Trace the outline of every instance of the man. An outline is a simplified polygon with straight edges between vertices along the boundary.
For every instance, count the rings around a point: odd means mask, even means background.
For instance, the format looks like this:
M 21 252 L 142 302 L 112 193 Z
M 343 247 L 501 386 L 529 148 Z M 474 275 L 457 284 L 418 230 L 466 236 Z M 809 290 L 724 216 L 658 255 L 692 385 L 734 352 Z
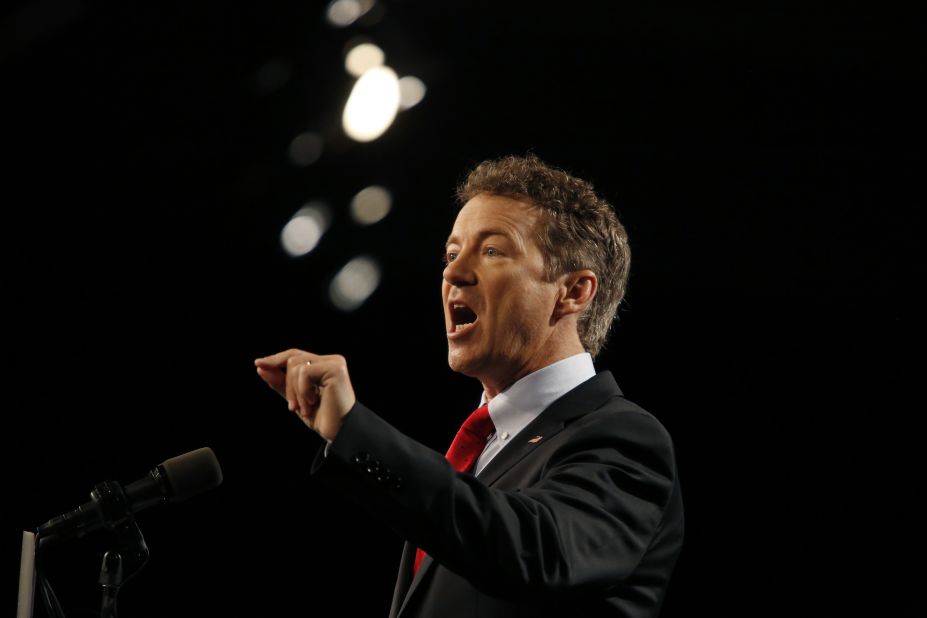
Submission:
M 608 204 L 597 196 L 590 185 L 529 155 L 484 162 L 473 170 L 457 192 L 461 208 L 447 242 L 442 288 L 450 368 L 481 381 L 488 410 L 490 436 L 461 464 L 451 449 L 446 458 L 398 432 L 355 399 L 345 359 L 292 349 L 256 361 L 258 374 L 287 400 L 290 409 L 329 443 L 313 464 L 314 473 L 382 519 L 406 539 L 390 616 L 443 616 L 657 616 L 683 540 L 683 511 L 671 441 L 664 428 L 647 412 L 624 398 L 610 372 L 596 374 L 591 360 L 602 347 L 626 287 L 630 256 L 625 230 Z M 411 400 L 433 414 L 438 404 L 422 396 Z

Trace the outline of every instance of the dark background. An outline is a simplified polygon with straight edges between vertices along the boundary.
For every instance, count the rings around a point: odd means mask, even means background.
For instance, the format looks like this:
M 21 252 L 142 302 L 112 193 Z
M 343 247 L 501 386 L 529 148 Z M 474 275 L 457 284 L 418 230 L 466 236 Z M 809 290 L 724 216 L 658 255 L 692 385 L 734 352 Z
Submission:
M 316 485 L 306 471 L 319 442 L 254 375 L 253 359 L 291 346 L 347 356 L 358 397 L 405 432 L 442 452 L 479 395 L 479 384 L 448 371 L 439 292 L 443 244 L 454 217 L 453 188 L 468 169 L 483 158 L 530 151 L 593 182 L 628 226 L 633 253 L 631 283 L 609 346 L 596 365 L 613 371 L 627 396 L 659 417 L 674 437 L 686 504 L 687 538 L 663 615 L 922 615 L 923 555 L 919 421 L 924 405 L 914 386 L 922 366 L 916 298 L 924 278 L 914 259 L 923 231 L 923 20 L 904 5 L 571 3 L 383 1 L 376 18 L 341 29 L 326 25 L 323 3 L 130 3 L 35 0 L 6 6 L 0 23 L 4 344 L 3 604 L 13 612 L 20 532 L 85 501 L 100 480 L 132 481 L 166 458 L 206 445 L 214 448 L 226 476 L 221 488 L 184 504 L 137 516 L 152 552 L 151 563 L 120 595 L 122 616 L 322 614 L 322 598 L 347 615 L 386 615 L 402 539 Z M 343 69 L 343 54 L 357 36 L 378 43 L 399 75 L 416 74 L 429 87 L 426 97 L 372 144 L 353 143 L 340 132 L 340 111 L 353 82 Z M 52 581 L 70 615 L 95 608 L 101 539 L 90 537 L 49 558 Z M 343 314 L 327 301 L 327 283 L 342 264 L 359 253 L 374 256 L 384 269 L 381 286 L 361 309 Z M 331 204 L 334 224 L 313 254 L 293 260 L 279 246 L 280 229 L 310 199 Z M 346 214 L 350 196 L 369 184 L 385 184 L 394 194 L 393 212 L 381 223 L 361 229 Z M 324 136 L 324 155 L 310 167 L 292 166 L 286 152 L 292 138 L 308 129 Z M 434 390 L 452 395 L 441 409 L 416 403 Z

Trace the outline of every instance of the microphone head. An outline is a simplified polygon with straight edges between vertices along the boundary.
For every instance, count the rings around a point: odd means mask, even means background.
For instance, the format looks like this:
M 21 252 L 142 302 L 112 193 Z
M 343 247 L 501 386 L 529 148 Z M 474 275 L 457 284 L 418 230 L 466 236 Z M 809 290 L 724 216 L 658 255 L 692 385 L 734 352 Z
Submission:
M 185 500 L 193 496 L 216 487 L 222 482 L 223 476 L 217 459 L 211 448 L 203 447 L 166 460 L 158 466 L 162 471 L 168 482 L 171 492 L 170 501 L 175 502 Z

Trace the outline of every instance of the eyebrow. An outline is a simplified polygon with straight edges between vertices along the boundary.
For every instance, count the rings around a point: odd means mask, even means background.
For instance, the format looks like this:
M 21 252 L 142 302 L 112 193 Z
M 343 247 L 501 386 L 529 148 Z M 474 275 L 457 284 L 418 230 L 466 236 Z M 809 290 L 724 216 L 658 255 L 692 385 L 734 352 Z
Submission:
M 479 241 L 491 236 L 502 236 L 511 241 L 520 245 L 517 240 L 511 233 L 500 229 L 488 229 L 486 230 L 482 230 L 476 234 L 476 240 Z M 452 234 L 445 243 L 445 249 L 451 244 L 458 242 Z

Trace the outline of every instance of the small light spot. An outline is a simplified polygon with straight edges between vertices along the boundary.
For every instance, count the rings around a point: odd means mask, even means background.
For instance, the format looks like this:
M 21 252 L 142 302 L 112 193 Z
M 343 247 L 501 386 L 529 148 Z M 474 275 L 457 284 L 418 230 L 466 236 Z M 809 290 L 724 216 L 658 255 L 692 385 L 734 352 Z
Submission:
M 290 160 L 294 165 L 306 167 L 313 164 L 320 158 L 323 151 L 323 140 L 319 134 L 312 132 L 304 132 L 293 139 L 289 146 L 288 152 Z
M 309 253 L 315 248 L 328 227 L 330 217 L 328 206 L 320 202 L 310 202 L 300 209 L 283 228 L 281 235 L 281 243 L 285 251 L 292 257 L 298 257 Z
M 385 54 L 381 48 L 371 43 L 362 43 L 353 47 L 345 56 L 345 68 L 348 73 L 356 77 L 359 77 L 372 68 L 383 65 L 385 58 Z
M 361 3 L 357 0 L 334 0 L 328 4 L 326 11 L 326 17 L 331 24 L 337 27 L 345 27 L 351 24 L 359 18 L 362 14 L 362 8 Z
M 358 223 L 364 225 L 373 224 L 381 220 L 389 213 L 392 203 L 391 193 L 385 187 L 374 185 L 363 189 L 355 195 L 351 202 L 350 208 L 353 219 Z
M 406 76 L 399 79 L 400 99 L 400 109 L 405 110 L 417 105 L 424 98 L 426 91 L 426 86 L 419 78 L 412 76 Z
M 344 311 L 351 311 L 356 309 L 364 303 L 379 285 L 381 276 L 379 264 L 372 258 L 367 256 L 360 256 L 351 260 L 336 274 L 331 283 L 329 291 L 332 303 L 338 308 Z

